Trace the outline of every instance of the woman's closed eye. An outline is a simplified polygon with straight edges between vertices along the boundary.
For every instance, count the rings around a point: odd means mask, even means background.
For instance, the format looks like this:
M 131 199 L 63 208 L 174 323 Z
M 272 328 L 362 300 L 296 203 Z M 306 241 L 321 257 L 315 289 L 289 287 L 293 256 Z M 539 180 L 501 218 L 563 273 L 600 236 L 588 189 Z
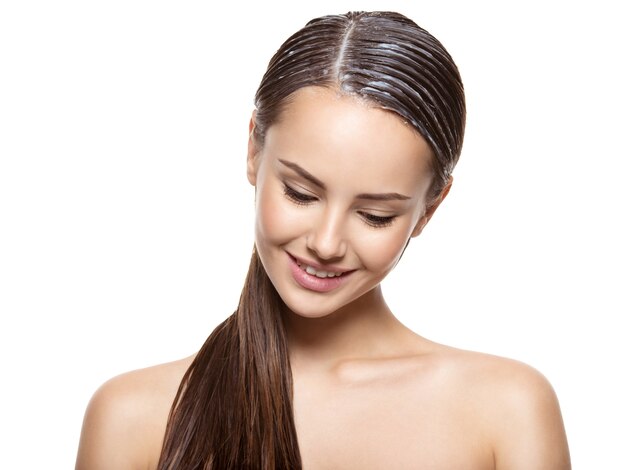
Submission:
M 373 227 L 377 228 L 381 228 L 385 227 L 390 226 L 396 217 L 397 216 L 380 216 L 365 212 L 359 211 L 360 215 L 367 224 Z
M 311 203 L 317 200 L 317 197 L 302 193 L 294 189 L 285 183 L 283 183 L 283 191 L 286 196 L 293 202 L 300 205 L 306 205 Z

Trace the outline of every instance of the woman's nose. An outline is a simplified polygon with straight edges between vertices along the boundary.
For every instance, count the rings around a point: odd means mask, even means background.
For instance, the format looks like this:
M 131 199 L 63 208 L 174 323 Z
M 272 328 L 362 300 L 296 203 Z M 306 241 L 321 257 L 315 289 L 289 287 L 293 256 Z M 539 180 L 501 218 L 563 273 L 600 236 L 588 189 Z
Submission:
M 342 217 L 337 211 L 333 211 L 327 208 L 317 217 L 312 219 L 311 224 L 311 228 L 307 236 L 307 247 L 315 253 L 319 259 L 328 260 L 345 256 L 347 247 L 347 243 L 343 234 L 344 230 Z

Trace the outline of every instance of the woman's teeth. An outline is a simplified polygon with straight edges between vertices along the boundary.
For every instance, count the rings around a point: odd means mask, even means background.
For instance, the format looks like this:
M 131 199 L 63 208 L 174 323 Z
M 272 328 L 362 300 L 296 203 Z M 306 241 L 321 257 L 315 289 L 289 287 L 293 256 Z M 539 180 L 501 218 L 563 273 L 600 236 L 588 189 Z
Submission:
M 344 274 L 340 272 L 333 272 L 321 270 L 317 270 L 311 266 L 305 265 L 297 261 L 298 266 L 308 273 L 308 274 L 313 275 L 320 278 L 324 278 L 329 277 L 329 278 L 342 276 L 340 275 Z

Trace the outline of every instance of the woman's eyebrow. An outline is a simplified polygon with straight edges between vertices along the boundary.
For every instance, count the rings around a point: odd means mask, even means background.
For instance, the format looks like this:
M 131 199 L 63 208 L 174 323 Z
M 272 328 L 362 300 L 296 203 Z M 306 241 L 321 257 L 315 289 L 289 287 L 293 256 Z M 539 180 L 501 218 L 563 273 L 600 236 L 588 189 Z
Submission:
M 317 178 L 307 171 L 295 163 L 280 159 L 278 161 L 284 165 L 291 169 L 297 173 L 302 177 L 320 188 L 325 190 L 326 188 L 325 184 Z
M 367 193 L 359 194 L 355 197 L 358 199 L 375 200 L 383 201 L 396 200 L 406 200 L 411 199 L 410 197 L 399 193 L 391 192 L 393 193 Z
M 281 159 L 277 159 L 280 163 L 298 173 L 299 175 L 313 184 L 324 190 L 326 189 L 325 184 L 302 167 L 293 162 Z M 356 196 L 357 199 L 376 200 L 380 201 L 399 200 L 409 200 L 411 197 L 395 192 L 388 193 L 361 193 Z

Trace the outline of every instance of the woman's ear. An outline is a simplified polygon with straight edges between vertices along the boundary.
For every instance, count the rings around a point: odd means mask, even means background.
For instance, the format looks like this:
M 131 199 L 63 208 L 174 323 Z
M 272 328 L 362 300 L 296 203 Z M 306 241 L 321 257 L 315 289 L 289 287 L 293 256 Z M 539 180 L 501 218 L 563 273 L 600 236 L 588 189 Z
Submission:
M 256 110 L 254 110 L 251 117 L 249 124 L 249 135 L 247 155 L 247 178 L 251 185 L 256 186 L 256 182 L 258 166 L 258 158 L 257 158 L 259 151 L 254 135 L 256 115 Z
M 422 216 L 418 221 L 411 234 L 411 237 L 416 237 L 421 234 L 422 231 L 432 217 L 435 212 L 443 200 L 445 199 L 449 192 L 453 181 L 453 177 L 451 175 L 447 184 L 442 190 L 439 195 L 427 208 Z

